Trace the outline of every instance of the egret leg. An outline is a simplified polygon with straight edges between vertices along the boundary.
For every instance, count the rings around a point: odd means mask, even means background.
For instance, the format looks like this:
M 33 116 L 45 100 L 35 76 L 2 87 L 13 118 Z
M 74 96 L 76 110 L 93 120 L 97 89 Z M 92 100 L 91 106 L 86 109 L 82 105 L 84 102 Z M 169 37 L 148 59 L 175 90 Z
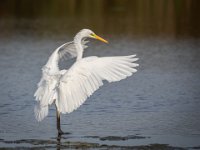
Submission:
M 57 128 L 59 136 L 60 135 L 65 133 L 61 130 L 60 119 L 60 111 L 59 113 L 58 109 L 56 105 L 56 109 L 57 123 Z
M 57 150 L 60 150 L 61 148 L 61 134 L 58 133 L 57 140 Z

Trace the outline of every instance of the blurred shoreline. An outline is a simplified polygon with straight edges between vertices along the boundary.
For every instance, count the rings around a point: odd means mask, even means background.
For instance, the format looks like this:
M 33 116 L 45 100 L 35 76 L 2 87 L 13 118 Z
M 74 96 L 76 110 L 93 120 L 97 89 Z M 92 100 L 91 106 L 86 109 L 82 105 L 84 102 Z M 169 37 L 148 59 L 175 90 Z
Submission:
M 179 38 L 180 37 L 200 37 L 200 20 L 198 16 L 199 12 L 200 1 L 196 0 L 121 0 L 95 0 L 97 1 L 87 0 L 79 1 L 75 0 L 61 1 L 62 0 L 54 1 L 41 1 L 38 5 L 38 1 L 14 0 L 12 1 L 2 1 L 0 8 L 0 30 L 4 32 L 10 33 L 16 30 L 34 30 L 40 33 L 47 32 L 55 32 L 59 34 L 73 34 L 83 28 L 89 28 L 100 34 L 109 34 L 120 35 L 145 37 L 146 36 L 162 36 Z

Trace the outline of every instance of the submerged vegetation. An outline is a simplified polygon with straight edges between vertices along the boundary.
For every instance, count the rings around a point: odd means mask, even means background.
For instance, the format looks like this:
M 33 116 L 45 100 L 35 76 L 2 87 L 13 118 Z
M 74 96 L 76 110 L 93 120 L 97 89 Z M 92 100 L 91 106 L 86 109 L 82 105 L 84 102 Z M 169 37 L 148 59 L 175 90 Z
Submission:
M 20 144 L 20 148 L 16 145 L 16 147 L 4 147 L 0 148 L 2 150 L 15 150 L 19 149 L 24 150 L 37 150 L 49 148 L 48 149 L 54 148 L 61 149 L 69 148 L 72 149 L 111 149 L 115 149 L 134 150 L 174 150 L 185 150 L 188 148 L 173 147 L 166 144 L 154 144 L 138 146 L 125 146 L 113 145 L 109 145 L 103 144 L 103 145 L 96 143 L 78 142 L 73 142 L 67 141 L 59 143 L 59 142 L 51 140 L 40 140 L 30 139 L 25 139 L 27 140 L 8 141 L 2 141 L 5 143 L 10 144 Z M 21 144 L 30 144 L 30 146 L 21 146 Z M 34 147 L 29 147 L 32 146 Z

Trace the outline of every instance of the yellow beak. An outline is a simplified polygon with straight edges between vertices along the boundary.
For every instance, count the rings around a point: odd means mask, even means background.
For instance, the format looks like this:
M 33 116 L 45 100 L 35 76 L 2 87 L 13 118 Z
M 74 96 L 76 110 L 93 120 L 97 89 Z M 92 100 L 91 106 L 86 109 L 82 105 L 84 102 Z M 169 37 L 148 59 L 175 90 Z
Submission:
M 108 41 L 102 38 L 95 34 L 94 37 L 95 38 L 103 42 L 108 43 Z

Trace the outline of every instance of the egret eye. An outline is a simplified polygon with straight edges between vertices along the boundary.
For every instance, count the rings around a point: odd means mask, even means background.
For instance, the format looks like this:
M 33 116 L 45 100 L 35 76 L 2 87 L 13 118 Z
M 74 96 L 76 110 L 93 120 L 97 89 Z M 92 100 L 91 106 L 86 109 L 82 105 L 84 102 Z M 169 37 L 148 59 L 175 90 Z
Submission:
M 95 34 L 93 33 L 90 34 L 91 37 L 95 37 Z

